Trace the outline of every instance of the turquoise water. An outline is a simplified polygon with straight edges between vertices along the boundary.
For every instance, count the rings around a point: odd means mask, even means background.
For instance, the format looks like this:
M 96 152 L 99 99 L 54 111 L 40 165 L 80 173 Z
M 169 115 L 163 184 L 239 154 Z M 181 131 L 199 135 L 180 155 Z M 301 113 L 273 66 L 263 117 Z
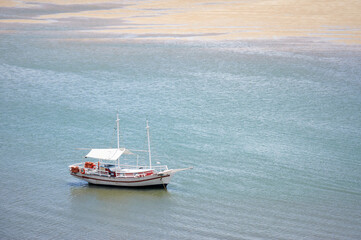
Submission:
M 0 239 L 156 239 L 359 239 L 361 235 L 361 55 L 360 48 L 313 42 L 300 41 L 293 45 L 284 41 L 196 42 L 98 41 L 63 41 L 29 34 L 19 35 L 3 35 L 0 39 L 0 126 L 1 146 Z M 116 143 L 114 131 L 117 110 L 121 117 L 122 144 L 132 149 L 146 149 L 145 119 L 150 121 L 153 159 L 172 168 L 194 166 L 194 170 L 178 173 L 169 185 L 167 190 L 137 190 L 92 186 L 69 175 L 67 166 L 80 161 L 86 152 L 75 149 L 85 147 L 114 147 Z

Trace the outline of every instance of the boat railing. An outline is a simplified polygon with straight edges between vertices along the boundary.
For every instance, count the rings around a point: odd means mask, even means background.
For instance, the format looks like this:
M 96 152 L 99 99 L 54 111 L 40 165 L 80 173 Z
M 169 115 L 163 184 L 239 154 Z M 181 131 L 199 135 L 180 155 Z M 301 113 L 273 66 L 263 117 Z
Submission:
M 116 176 L 119 176 L 130 177 L 130 175 L 128 176 L 122 172 L 122 169 L 135 169 L 139 170 L 144 169 L 145 171 L 149 171 L 150 167 L 147 165 L 127 165 L 123 164 L 115 167 L 115 172 Z M 77 166 L 81 168 L 79 169 L 84 169 L 84 172 L 88 174 L 94 174 L 102 176 L 109 176 L 111 175 L 109 171 L 105 170 L 105 168 L 98 169 L 98 167 L 92 168 L 84 168 L 84 164 L 82 163 L 78 163 L 70 166 L 69 167 L 73 166 Z M 155 170 L 155 172 L 160 172 L 168 170 L 168 169 L 167 165 L 156 165 L 151 167 L 152 170 Z
M 119 165 L 119 168 L 128 169 L 150 169 L 149 165 Z M 150 168 L 156 171 L 159 172 L 163 171 L 168 170 L 168 169 L 167 165 L 155 165 L 157 166 L 153 166 Z

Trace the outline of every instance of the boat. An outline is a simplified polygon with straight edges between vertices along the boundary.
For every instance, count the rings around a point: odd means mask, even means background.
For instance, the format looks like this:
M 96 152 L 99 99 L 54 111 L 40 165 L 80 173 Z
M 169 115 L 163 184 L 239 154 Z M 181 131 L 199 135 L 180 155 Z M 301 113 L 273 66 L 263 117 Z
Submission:
M 192 169 L 192 167 L 179 169 L 168 169 L 168 165 L 159 165 L 158 161 L 156 165 L 152 165 L 149 128 L 148 121 L 146 121 L 146 128 L 148 144 L 148 151 L 144 150 L 131 150 L 120 146 L 119 114 L 117 114 L 116 124 L 117 126 L 117 148 L 95 149 L 91 149 L 85 157 L 86 161 L 68 166 L 71 176 L 86 181 L 91 184 L 124 187 L 161 187 L 166 189 L 172 178 L 176 172 Z M 133 152 L 148 152 L 149 165 L 145 166 L 138 165 L 138 155 Z M 120 164 L 123 157 L 130 155 L 137 155 L 137 165 Z M 93 159 L 92 161 L 88 159 Z

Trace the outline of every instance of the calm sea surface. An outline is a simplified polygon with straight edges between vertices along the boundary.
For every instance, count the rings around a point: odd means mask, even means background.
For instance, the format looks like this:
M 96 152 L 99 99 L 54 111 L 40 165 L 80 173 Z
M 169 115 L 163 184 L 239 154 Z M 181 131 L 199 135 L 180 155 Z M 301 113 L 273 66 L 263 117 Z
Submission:
M 209 43 L 205 42 L 193 42 L 91 41 L 60 41 L 30 34 L 0 36 L 0 154 L 1 158 L 0 219 L 0 239 L 347 239 L 361 239 L 361 48 L 318 43 L 310 43 L 289 45 L 275 41 Z M 75 149 L 87 147 L 115 147 L 115 115 L 118 110 L 121 118 L 122 145 L 132 149 L 146 149 L 145 119 L 150 120 L 153 159 L 172 168 L 194 166 L 193 170 L 176 174 L 167 190 L 139 190 L 93 186 L 69 176 L 68 165 L 81 161 L 86 152 Z

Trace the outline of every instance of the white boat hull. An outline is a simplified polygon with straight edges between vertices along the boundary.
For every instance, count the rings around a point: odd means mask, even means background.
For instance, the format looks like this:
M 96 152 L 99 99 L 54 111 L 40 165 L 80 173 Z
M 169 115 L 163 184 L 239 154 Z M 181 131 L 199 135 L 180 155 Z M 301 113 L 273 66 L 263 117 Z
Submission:
M 173 175 L 173 173 L 168 174 L 163 176 L 155 175 L 147 176 L 138 178 L 130 177 L 115 177 L 101 176 L 94 174 L 84 174 L 80 173 L 71 173 L 71 175 L 78 178 L 88 182 L 89 183 L 99 185 L 104 185 L 124 187 L 155 187 L 157 186 L 162 187 L 166 187 L 169 183 Z

